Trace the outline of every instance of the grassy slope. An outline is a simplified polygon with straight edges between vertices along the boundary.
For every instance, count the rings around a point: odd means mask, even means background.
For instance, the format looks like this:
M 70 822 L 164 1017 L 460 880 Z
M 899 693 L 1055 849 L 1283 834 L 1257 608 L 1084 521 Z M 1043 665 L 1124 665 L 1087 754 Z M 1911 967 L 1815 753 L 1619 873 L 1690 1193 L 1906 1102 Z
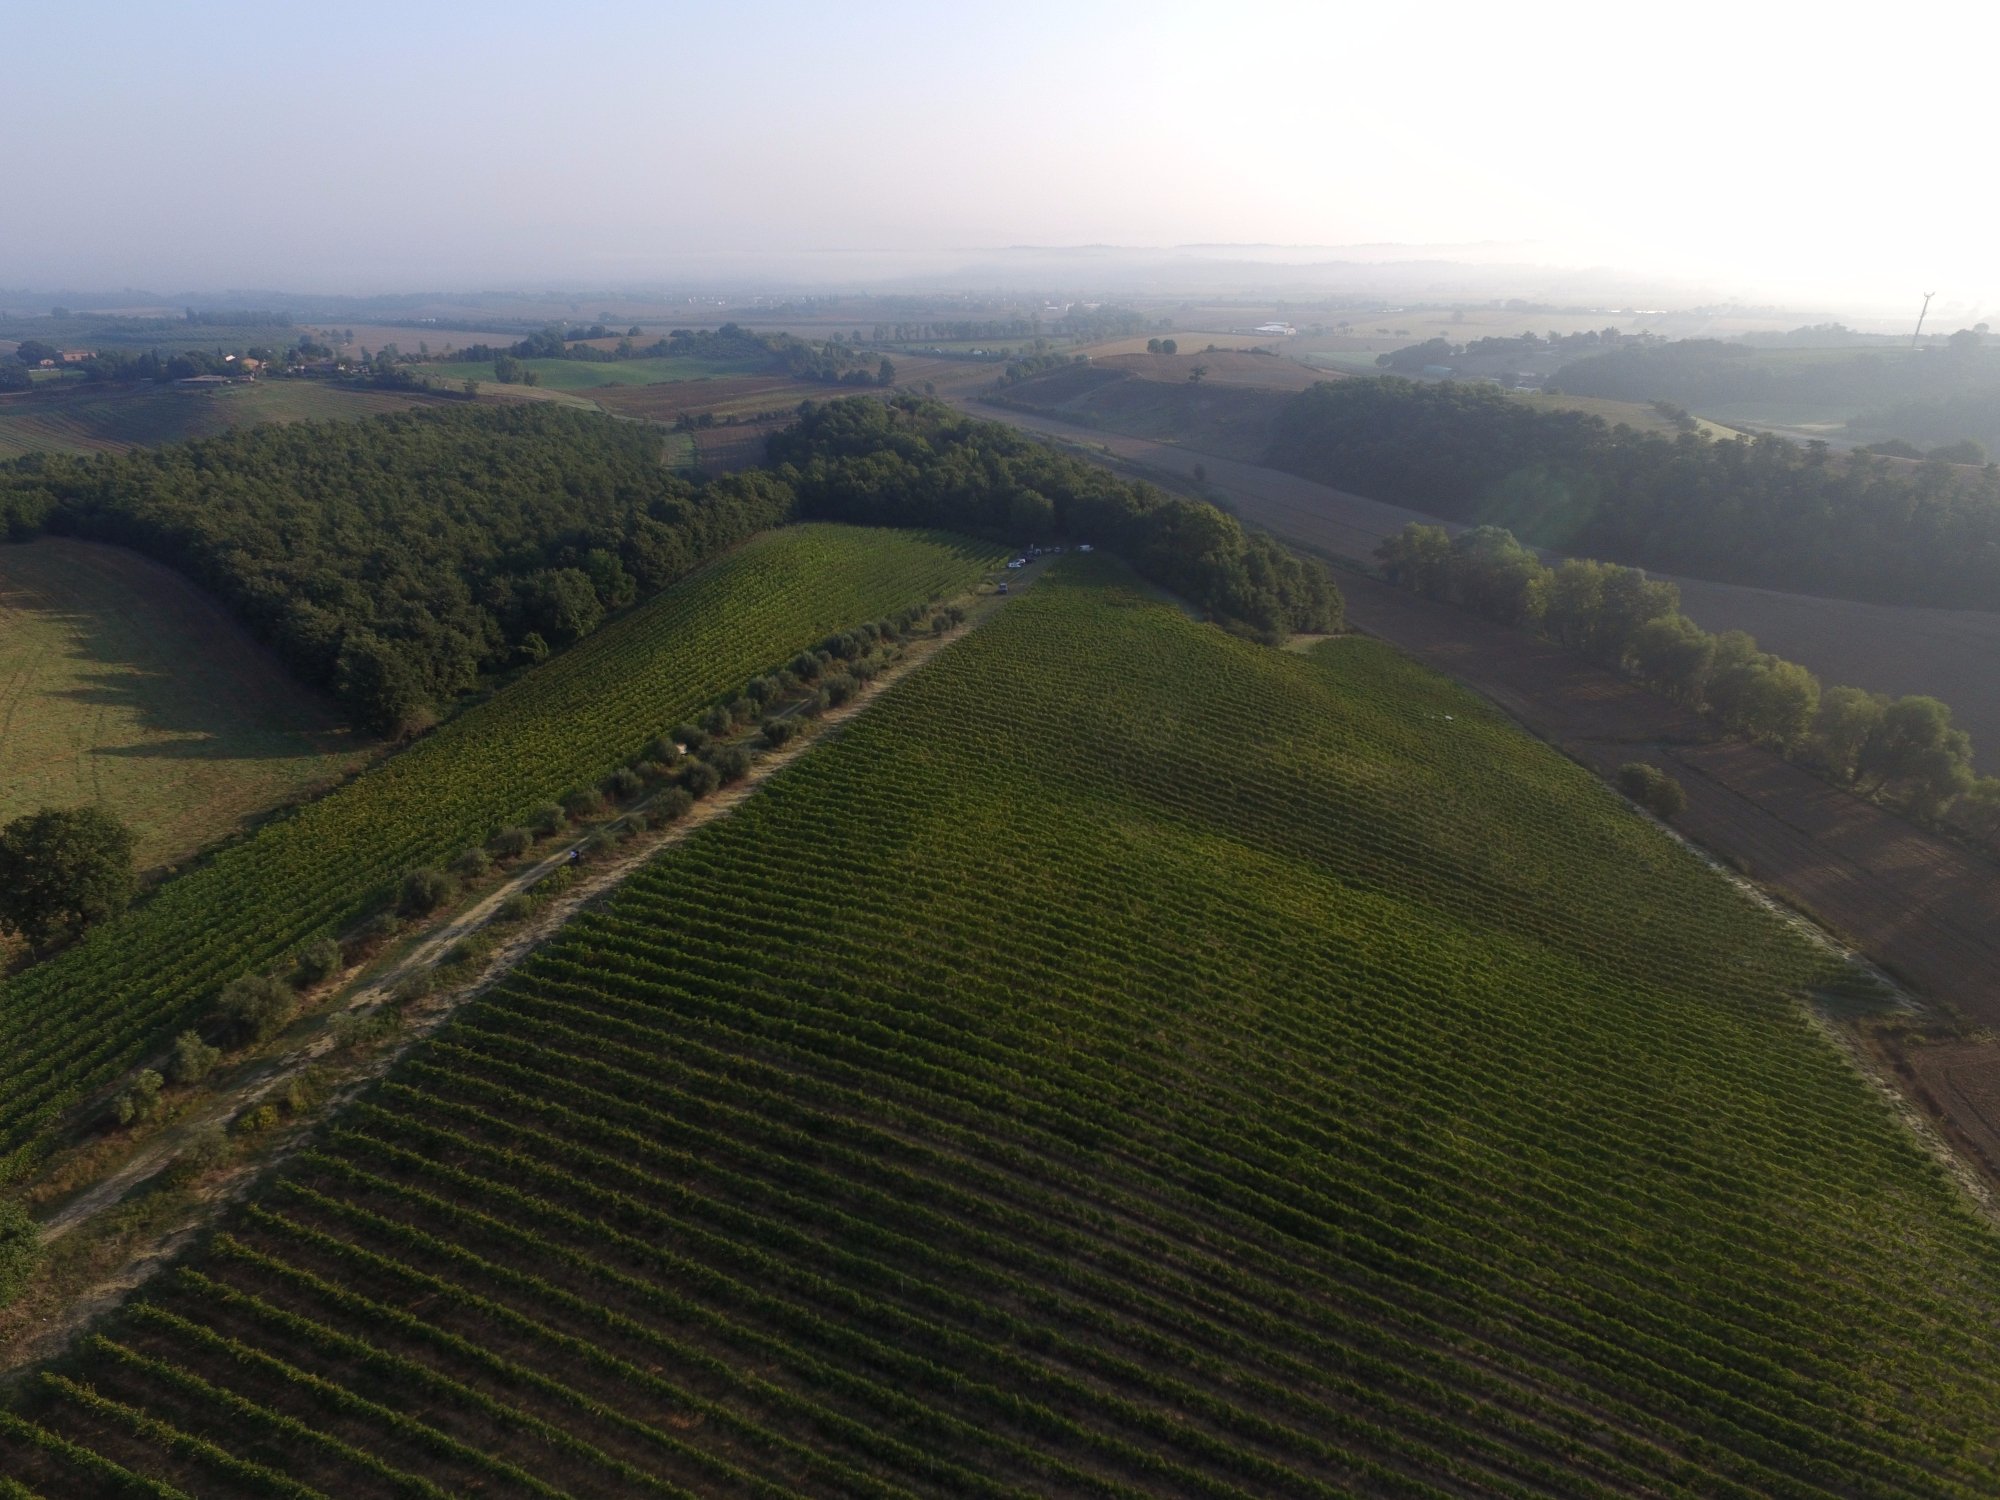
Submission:
M 609 385 L 640 385 L 702 378 L 756 373 L 768 367 L 768 360 L 734 361 L 687 358 L 657 358 L 610 362 L 531 358 L 520 363 L 537 373 L 541 387 L 565 392 Z M 492 363 L 432 363 L 412 367 L 414 373 L 450 384 L 473 378 L 485 385 L 495 385 Z
M 141 868 L 178 859 L 240 828 L 242 822 L 358 765 L 364 753 L 327 704 L 293 682 L 219 605 L 180 575 L 131 551 L 62 539 L 0 547 L 0 822 L 43 806 L 101 804 L 135 829 Z
M 192 1018 L 232 978 L 278 965 L 306 939 L 343 928 L 385 897 L 404 869 L 443 861 L 575 787 L 592 785 L 685 715 L 828 633 L 968 585 L 988 558 L 946 538 L 815 525 L 768 534 L 631 613 L 366 774 L 166 884 L 145 904 L 89 933 L 80 945 L 13 978 L 0 994 L 0 1182 L 32 1161 L 67 1103 L 137 1063 L 170 1027 Z
M 1257 649 L 1185 620 L 1078 558 L 718 824 L 665 857 L 468 1010 L 332 1128 L 180 1275 L 167 1276 L 23 1410 L 49 1430 L 206 1495 L 250 1490 L 225 1462 L 266 1462 L 329 1494 L 360 1493 L 414 1472 L 452 1492 L 535 1477 L 573 1490 L 864 1493 L 1989 1495 L 1996 1490 L 1995 1240 L 1791 998 L 1820 960 L 1585 774 L 1380 645 L 1342 639 L 1300 656 Z M 77 1496 L 93 1484 L 17 1425 L 0 1445 L 43 1494 Z
M 404 408 L 431 398 L 393 392 L 351 388 L 304 380 L 266 380 L 213 391 L 188 391 L 169 386 L 107 387 L 75 384 L 57 395 L 0 398 L 0 461 L 39 451 L 82 453 L 126 450 L 213 435 L 233 428 L 270 422 L 316 419 L 355 419 Z

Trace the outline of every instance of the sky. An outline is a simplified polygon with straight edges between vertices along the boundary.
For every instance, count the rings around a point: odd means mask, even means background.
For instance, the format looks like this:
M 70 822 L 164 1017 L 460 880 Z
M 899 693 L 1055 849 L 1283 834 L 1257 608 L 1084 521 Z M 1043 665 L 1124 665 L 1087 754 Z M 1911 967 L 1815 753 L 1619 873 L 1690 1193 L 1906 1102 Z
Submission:
M 651 0 L 353 0 L 268 3 L 0 0 L 11 144 L 0 160 L 0 286 L 326 292 L 661 284 L 732 271 L 864 279 L 1016 245 L 1481 245 L 1503 259 L 1657 272 L 1728 295 L 1899 306 L 1935 289 L 1940 307 L 2000 304 L 1988 78 L 2000 58 L 2000 23 L 1989 7 L 1907 4 L 1381 4 L 1063 0 L 690 4 Z

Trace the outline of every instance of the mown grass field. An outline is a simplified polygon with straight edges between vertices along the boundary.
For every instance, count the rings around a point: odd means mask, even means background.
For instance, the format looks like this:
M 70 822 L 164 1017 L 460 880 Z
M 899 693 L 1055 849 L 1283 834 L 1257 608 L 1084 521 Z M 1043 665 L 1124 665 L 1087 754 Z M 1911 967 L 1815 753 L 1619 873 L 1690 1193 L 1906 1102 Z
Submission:
M 67 1106 L 148 1055 L 166 1031 L 196 1015 L 232 978 L 281 966 L 302 942 L 342 930 L 380 903 L 407 868 L 443 862 L 568 791 L 593 784 L 687 714 L 827 634 L 970 585 L 993 558 L 952 538 L 812 525 L 766 534 L 603 629 L 379 766 L 162 886 L 147 902 L 91 931 L 78 946 L 19 974 L 0 991 L 0 1183 L 37 1161 Z
M 179 574 L 132 551 L 63 539 L 0 546 L 0 822 L 45 806 L 100 805 L 123 819 L 139 838 L 135 856 L 142 869 L 169 863 L 238 830 L 245 820 L 336 778 L 362 761 L 370 748 L 342 729 L 332 706 L 294 682 L 217 602 Z
M 1242 644 L 1126 587 L 1115 565 L 1073 558 L 741 807 L 665 856 L 460 1014 L 66 1364 L 23 1387 L 0 1443 L 21 1483 L 51 1498 L 95 1494 L 133 1474 L 198 1495 L 576 1494 L 1989 1496 L 1998 1487 L 2000 1241 L 1808 1019 L 1796 996 L 1824 961 L 1577 768 L 1379 644 L 1339 639 L 1298 655 Z
M 725 376 L 756 374 L 768 368 L 768 359 L 738 361 L 675 357 L 606 362 L 559 359 L 527 359 L 519 362 L 537 374 L 539 387 L 559 391 L 578 391 L 603 386 L 643 385 Z M 410 367 L 414 374 L 454 385 L 470 377 L 485 385 L 496 385 L 492 362 L 472 363 L 434 362 Z
M 106 386 L 71 383 L 59 391 L 0 397 L 0 462 L 35 452 L 87 453 L 124 451 L 213 435 L 238 427 L 297 420 L 350 420 L 400 410 L 435 399 L 423 395 L 337 386 L 318 381 L 273 378 L 211 391 L 185 390 L 170 386 Z

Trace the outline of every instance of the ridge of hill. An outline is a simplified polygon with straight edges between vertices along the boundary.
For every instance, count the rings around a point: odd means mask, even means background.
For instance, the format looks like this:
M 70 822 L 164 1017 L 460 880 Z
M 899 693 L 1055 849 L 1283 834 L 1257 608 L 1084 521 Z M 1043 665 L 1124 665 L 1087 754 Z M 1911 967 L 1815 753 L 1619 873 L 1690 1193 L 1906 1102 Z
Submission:
M 2000 1240 L 1811 1021 L 1800 997 L 1830 962 L 1587 775 L 1441 679 L 1366 640 L 1277 653 L 1190 622 L 1101 559 L 1073 559 L 739 809 L 680 844 L 445 1025 L 185 1262 L 0 1414 L 0 1449 L 22 1483 L 55 1500 L 118 1480 L 210 1494 L 536 1493 L 1661 1494 L 1991 1494 L 2000 1478 Z

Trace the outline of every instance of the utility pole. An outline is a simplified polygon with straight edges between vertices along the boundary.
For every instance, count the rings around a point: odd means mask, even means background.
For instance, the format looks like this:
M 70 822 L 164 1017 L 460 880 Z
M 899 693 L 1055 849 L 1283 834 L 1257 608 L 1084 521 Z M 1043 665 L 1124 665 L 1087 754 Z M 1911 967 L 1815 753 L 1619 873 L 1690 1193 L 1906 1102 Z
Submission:
M 1927 291 L 1923 296 L 1924 300 L 1913 336 L 1912 343 L 1912 349 L 1917 347 L 1924 319 L 1927 314 L 1928 304 L 1935 294 Z

